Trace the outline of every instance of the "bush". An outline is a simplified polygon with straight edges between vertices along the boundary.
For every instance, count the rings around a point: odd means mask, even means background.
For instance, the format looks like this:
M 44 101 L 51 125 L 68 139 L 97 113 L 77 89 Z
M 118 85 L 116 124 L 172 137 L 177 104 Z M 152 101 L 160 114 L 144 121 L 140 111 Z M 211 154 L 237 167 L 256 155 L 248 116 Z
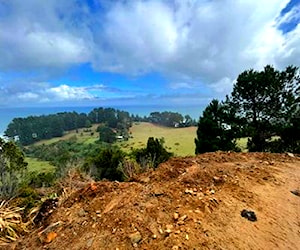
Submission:
M 0 174 L 1 172 L 0 179 L 0 198 L 10 198 L 16 194 L 18 190 L 21 186 L 22 182 L 27 170 L 27 162 L 25 162 L 23 152 L 12 142 L 4 142 L 0 137 Z
M 18 204 L 19 206 L 24 208 L 24 214 L 26 215 L 30 209 L 36 206 L 40 202 L 40 198 L 41 198 L 36 191 L 36 190 L 31 187 L 27 186 L 20 189 L 18 197 Z
M 135 175 L 140 172 L 141 168 L 140 167 L 134 160 L 126 159 L 122 161 L 124 162 L 120 162 L 119 167 L 118 165 L 118 170 L 123 174 L 124 180 L 129 180 L 135 176 L 133 175 Z
M 30 187 L 37 188 L 44 187 L 48 187 L 52 186 L 56 179 L 56 174 L 52 172 L 45 172 L 41 173 L 35 172 L 31 172 L 28 179 L 28 184 Z
M 140 149 L 133 151 L 133 155 L 137 162 L 142 165 L 142 168 L 146 167 L 145 164 L 147 165 L 150 164 L 150 166 L 156 167 L 161 163 L 167 161 L 173 154 L 169 152 L 164 148 L 162 143 L 158 138 L 154 139 L 153 137 L 149 137 L 147 143 L 147 147 L 143 149 Z
M 124 177 L 122 173 L 118 167 L 119 167 L 120 163 L 122 163 L 124 159 L 124 154 L 121 150 L 115 149 L 103 149 L 96 155 L 87 159 L 84 165 L 84 170 L 87 172 L 97 180 L 105 179 L 123 181 Z

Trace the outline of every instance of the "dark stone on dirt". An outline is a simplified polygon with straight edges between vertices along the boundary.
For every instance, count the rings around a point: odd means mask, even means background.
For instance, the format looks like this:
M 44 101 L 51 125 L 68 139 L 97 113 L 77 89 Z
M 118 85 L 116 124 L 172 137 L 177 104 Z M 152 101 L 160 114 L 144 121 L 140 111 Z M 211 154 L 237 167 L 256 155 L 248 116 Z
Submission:
M 255 212 L 248 210 L 244 209 L 243 211 L 242 209 L 241 216 L 249 220 L 250 221 L 254 222 L 258 220 L 257 219 Z
M 58 205 L 58 198 L 54 198 L 56 199 L 48 199 L 43 202 L 36 217 L 34 219 L 34 223 L 38 225 L 40 225 L 44 223 L 45 221 L 57 207 Z
M 300 196 L 300 190 L 294 190 L 290 191 L 291 193 L 297 196 Z

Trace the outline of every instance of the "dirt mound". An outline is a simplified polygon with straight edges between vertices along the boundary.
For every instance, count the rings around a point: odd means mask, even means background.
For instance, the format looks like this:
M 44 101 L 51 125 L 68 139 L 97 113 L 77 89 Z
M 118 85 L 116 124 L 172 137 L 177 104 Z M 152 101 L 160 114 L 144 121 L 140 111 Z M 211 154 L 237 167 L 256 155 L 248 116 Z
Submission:
M 46 221 L 43 228 L 26 236 L 13 246 L 16 249 L 132 249 L 290 249 L 299 249 L 300 243 L 300 198 L 289 191 L 300 189 L 300 158 L 292 155 L 282 154 L 248 153 L 226 153 L 219 152 L 203 154 L 195 157 L 174 158 L 163 164 L 156 170 L 138 176 L 131 182 L 104 182 L 92 183 L 74 193 L 54 211 Z M 255 214 L 257 221 L 250 221 L 240 215 L 243 209 L 252 210 Z

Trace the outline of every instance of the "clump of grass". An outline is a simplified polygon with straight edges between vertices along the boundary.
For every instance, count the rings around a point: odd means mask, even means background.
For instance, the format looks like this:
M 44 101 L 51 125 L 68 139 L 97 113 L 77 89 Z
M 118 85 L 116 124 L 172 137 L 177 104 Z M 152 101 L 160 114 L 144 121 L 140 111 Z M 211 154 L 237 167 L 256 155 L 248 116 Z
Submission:
M 10 205 L 5 201 L 0 202 L 0 244 L 7 243 L 14 241 L 16 241 L 22 233 L 26 232 L 27 224 L 23 222 L 21 214 L 21 213 L 23 209 L 24 208 L 8 206 Z

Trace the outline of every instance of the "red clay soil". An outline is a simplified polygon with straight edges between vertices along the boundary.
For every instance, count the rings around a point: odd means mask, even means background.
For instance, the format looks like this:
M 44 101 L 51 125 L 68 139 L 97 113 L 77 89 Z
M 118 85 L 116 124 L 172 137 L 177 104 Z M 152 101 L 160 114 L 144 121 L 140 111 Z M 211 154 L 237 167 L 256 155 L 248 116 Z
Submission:
M 44 227 L 33 232 L 10 247 L 17 249 L 165 249 L 296 249 L 300 249 L 300 197 L 289 191 L 300 190 L 300 157 L 284 154 L 250 153 L 228 153 L 218 152 L 204 154 L 194 157 L 174 158 L 163 164 L 157 170 L 139 175 L 132 182 L 100 182 L 89 184 L 84 188 L 77 191 L 64 201 L 50 217 Z M 252 210 L 257 215 L 257 221 L 253 222 L 241 216 L 242 209 Z M 40 232 L 49 225 L 57 225 L 46 229 L 47 235 L 43 238 Z

